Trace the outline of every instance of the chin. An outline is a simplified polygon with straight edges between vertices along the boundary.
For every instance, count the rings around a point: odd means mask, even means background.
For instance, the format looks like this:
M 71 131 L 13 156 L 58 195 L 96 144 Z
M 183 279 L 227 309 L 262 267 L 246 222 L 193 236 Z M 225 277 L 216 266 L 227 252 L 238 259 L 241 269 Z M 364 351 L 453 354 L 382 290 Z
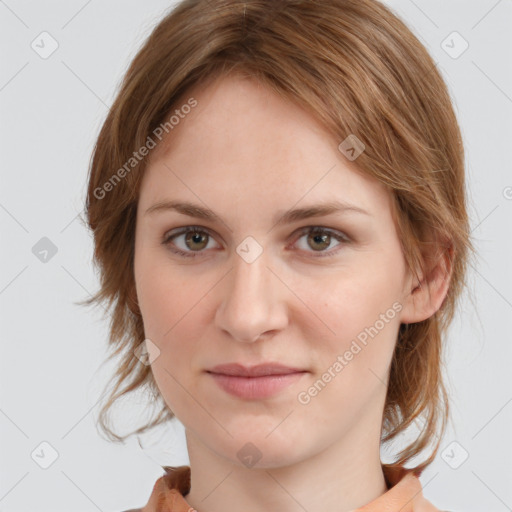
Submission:
M 220 454 L 226 458 L 226 454 L 232 462 L 240 466 L 249 469 L 271 469 L 290 465 L 299 462 L 304 456 L 296 448 L 305 442 L 303 438 L 302 441 L 296 440 L 289 435 L 277 436 L 275 430 L 269 435 L 276 423 L 270 428 L 266 428 L 260 431 L 240 431 L 240 435 L 232 431 L 233 439 L 229 438 L 222 448 L 218 443 L 214 443 L 216 452 L 224 448 L 224 453 Z

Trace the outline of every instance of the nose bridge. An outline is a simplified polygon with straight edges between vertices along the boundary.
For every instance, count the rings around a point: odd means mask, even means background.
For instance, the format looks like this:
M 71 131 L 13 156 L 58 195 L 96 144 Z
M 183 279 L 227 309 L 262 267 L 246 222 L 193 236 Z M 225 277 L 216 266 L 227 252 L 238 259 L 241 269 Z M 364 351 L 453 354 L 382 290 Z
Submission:
M 264 250 L 255 260 L 248 256 L 253 247 L 248 252 L 243 249 L 248 247 L 242 243 L 233 255 L 233 268 L 226 278 L 229 284 L 224 290 L 216 315 L 217 326 L 230 333 L 236 339 L 240 341 L 254 341 L 265 332 L 281 328 L 285 325 L 286 320 L 283 308 L 276 303 L 278 293 L 276 289 L 280 283 L 267 266 L 271 265 Z

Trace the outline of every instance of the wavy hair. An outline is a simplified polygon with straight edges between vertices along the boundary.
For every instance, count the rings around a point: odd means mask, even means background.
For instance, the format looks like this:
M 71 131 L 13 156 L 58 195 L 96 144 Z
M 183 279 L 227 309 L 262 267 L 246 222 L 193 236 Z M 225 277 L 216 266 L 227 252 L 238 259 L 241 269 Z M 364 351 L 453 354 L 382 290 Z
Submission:
M 119 398 L 141 388 L 150 389 L 160 410 L 156 418 L 129 434 L 140 433 L 174 417 L 160 395 L 149 365 L 142 364 L 133 354 L 145 338 L 142 317 L 137 305 L 133 268 L 136 213 L 140 184 L 149 159 L 143 157 L 127 170 L 126 164 L 170 114 L 191 87 L 234 72 L 257 79 L 282 97 L 309 111 L 340 143 L 353 133 L 366 147 L 355 163 L 358 170 L 386 185 L 392 196 L 393 215 L 407 266 L 415 274 L 428 272 L 429 264 L 446 255 L 452 270 L 448 292 L 438 312 L 422 322 L 401 325 L 391 365 L 382 426 L 382 442 L 390 441 L 420 418 L 424 426 L 414 441 L 410 442 L 387 467 L 404 465 L 435 441 L 428 458 L 414 468 L 420 471 L 434 460 L 449 417 L 449 404 L 442 374 L 443 340 L 464 287 L 469 255 L 474 250 L 470 237 L 465 184 L 464 151 L 461 134 L 447 87 L 429 53 L 400 18 L 377 0 L 184 0 L 175 5 L 159 22 L 131 62 L 99 133 L 90 162 L 85 213 L 94 241 L 94 263 L 100 274 L 100 290 L 82 304 L 107 303 L 110 317 L 109 345 L 112 357 L 120 356 L 98 423 L 111 441 L 125 440 L 110 428 L 110 408 Z

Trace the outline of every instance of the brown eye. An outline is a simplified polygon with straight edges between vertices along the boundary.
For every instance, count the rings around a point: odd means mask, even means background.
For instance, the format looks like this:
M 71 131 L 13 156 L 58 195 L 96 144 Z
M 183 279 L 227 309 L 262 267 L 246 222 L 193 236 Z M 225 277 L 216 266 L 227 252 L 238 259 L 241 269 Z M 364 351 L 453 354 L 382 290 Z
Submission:
M 307 234 L 306 247 L 298 247 L 303 251 L 311 253 L 319 253 L 313 257 L 326 257 L 333 256 L 338 253 L 339 249 L 336 249 L 328 251 L 324 250 L 332 245 L 333 240 L 337 241 L 339 246 L 340 246 L 350 243 L 350 238 L 341 232 L 315 226 L 313 227 L 309 226 L 301 229 L 299 240 L 301 240 Z
M 204 252 L 203 249 L 207 248 L 209 243 L 213 238 L 207 231 L 193 226 L 189 226 L 180 230 L 171 232 L 167 234 L 161 244 L 168 246 L 171 251 L 181 256 L 190 257 L 198 256 Z M 184 234 L 183 242 L 178 243 L 174 240 L 179 240 Z
M 206 247 L 208 234 L 202 234 L 198 231 L 190 231 L 185 234 L 185 245 L 192 250 L 200 250 Z
M 331 235 L 329 234 L 310 233 L 307 238 L 308 243 L 313 249 L 318 250 L 322 250 L 330 246 Z
M 208 247 L 209 243 L 215 239 L 204 229 L 193 226 L 188 226 L 179 230 L 171 232 L 165 235 L 162 244 L 168 246 L 173 253 L 186 257 L 196 257 L 202 255 Z M 307 235 L 306 240 L 306 247 L 299 247 L 303 252 L 314 254 L 314 257 L 328 257 L 336 255 L 341 248 L 327 251 L 326 249 L 330 247 L 333 241 L 337 241 L 339 246 L 346 245 L 352 241 L 349 237 L 338 231 L 316 226 L 310 226 L 301 229 L 299 241 Z M 183 235 L 184 235 L 183 242 L 177 243 Z

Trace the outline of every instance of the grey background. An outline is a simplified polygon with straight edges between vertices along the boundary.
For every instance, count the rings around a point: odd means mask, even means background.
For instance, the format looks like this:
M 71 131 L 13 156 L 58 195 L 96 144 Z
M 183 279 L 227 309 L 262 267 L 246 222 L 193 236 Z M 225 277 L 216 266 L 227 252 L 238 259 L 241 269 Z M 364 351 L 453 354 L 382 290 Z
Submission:
M 172 2 L 160 0 L 89 0 L 30 2 L 0 0 L 0 109 L 1 173 L 0 202 L 1 247 L 0 304 L 1 337 L 0 382 L 0 511 L 118 511 L 145 505 L 155 481 L 162 473 L 159 464 L 188 464 L 181 424 L 171 425 L 142 438 L 143 450 L 133 437 L 124 445 L 111 444 L 99 437 L 95 425 L 98 398 L 114 367 L 106 359 L 107 324 L 100 312 L 73 304 L 97 290 L 98 282 L 91 264 L 93 245 L 89 234 L 78 220 L 85 196 L 86 175 L 93 144 L 123 74 L 140 45 Z M 453 418 L 437 459 L 421 478 L 425 495 L 439 509 L 464 512 L 512 510 L 512 406 L 510 318 L 512 314 L 511 239 L 512 199 L 511 144 L 512 138 L 512 2 L 508 0 L 462 1 L 395 0 L 386 2 L 400 15 L 429 49 L 448 83 L 465 139 L 472 232 L 480 256 L 468 279 L 476 301 L 465 298 L 448 336 L 447 374 Z M 43 60 L 30 45 L 46 30 L 60 45 L 52 55 Z M 455 30 L 470 44 L 458 58 L 452 58 L 441 44 Z M 142 397 L 119 411 L 120 426 L 144 413 Z M 46 236 L 58 251 L 44 263 L 34 253 Z M 41 443 L 48 442 L 59 455 L 46 470 L 38 464 L 50 460 L 51 449 Z M 462 48 L 460 39 L 447 39 L 454 53 Z

